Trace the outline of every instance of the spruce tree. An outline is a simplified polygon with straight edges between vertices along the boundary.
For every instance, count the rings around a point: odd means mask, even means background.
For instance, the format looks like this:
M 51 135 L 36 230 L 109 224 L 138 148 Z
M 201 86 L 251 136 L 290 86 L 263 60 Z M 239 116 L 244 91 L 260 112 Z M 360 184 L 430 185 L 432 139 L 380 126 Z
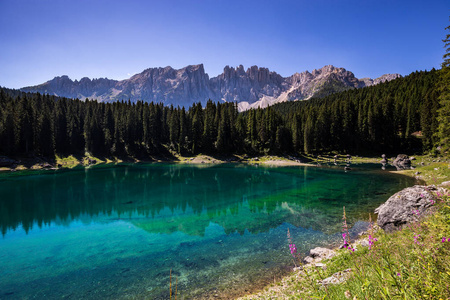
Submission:
M 450 32 L 443 41 L 445 46 L 445 53 L 443 57 L 442 69 L 440 73 L 439 87 L 440 93 L 439 101 L 441 106 L 438 111 L 438 119 L 439 125 L 437 134 L 439 146 L 441 147 L 441 152 L 443 153 L 446 151 L 450 150 Z M 450 31 L 450 25 L 445 29 Z

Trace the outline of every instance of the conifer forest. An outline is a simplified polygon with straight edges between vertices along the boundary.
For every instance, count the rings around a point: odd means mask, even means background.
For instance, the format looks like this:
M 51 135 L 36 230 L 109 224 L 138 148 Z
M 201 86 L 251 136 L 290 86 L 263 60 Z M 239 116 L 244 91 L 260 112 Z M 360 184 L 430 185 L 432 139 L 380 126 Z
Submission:
M 146 158 L 175 152 L 184 155 L 194 155 L 199 153 L 227 155 L 242 153 L 253 155 L 268 154 L 317 154 L 334 152 L 356 154 L 378 154 L 382 152 L 391 153 L 398 151 L 414 153 L 433 150 L 438 142 L 438 115 L 441 110 L 439 79 L 443 70 L 415 72 L 405 77 L 370 87 L 349 90 L 324 97 L 304 101 L 286 102 L 263 109 L 255 109 L 239 112 L 235 103 L 216 103 L 211 100 L 204 107 L 199 103 L 188 108 L 167 106 L 162 103 L 132 102 L 124 100 L 120 102 L 102 103 L 88 99 L 84 101 L 34 93 L 28 93 L 2 88 L 0 94 L 0 155 L 34 155 L 48 157 L 58 154 L 64 155 L 73 154 L 83 155 L 87 152 L 96 156 Z

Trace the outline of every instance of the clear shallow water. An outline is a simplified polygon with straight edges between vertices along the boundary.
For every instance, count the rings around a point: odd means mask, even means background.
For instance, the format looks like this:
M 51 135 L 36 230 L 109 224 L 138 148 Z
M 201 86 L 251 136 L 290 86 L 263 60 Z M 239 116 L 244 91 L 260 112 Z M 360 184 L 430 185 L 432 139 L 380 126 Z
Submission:
M 300 252 L 305 253 L 313 247 L 334 245 L 340 241 L 342 206 L 346 206 L 349 222 L 355 235 L 367 226 L 368 213 L 395 192 L 414 183 L 413 179 L 380 172 L 369 166 L 363 166 L 346 173 L 342 169 L 302 167 L 267 168 L 238 165 L 195 166 L 162 164 L 108 166 L 84 169 L 35 172 L 28 175 L 0 174 L 0 226 L 2 233 L 0 240 L 0 298 L 13 299 L 106 298 L 169 299 L 169 273 L 172 268 L 173 283 L 178 276 L 178 299 L 218 298 L 229 299 L 265 285 L 289 271 L 293 266 L 286 235 L 288 227 Z

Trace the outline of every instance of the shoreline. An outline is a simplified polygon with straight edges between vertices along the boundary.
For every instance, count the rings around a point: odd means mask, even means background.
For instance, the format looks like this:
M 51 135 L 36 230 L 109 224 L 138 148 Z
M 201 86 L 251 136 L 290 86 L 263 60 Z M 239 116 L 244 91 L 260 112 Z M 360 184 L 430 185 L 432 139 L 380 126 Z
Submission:
M 253 165 L 258 165 L 275 167 L 294 166 L 327 167 L 335 165 L 342 166 L 346 164 L 355 165 L 366 163 L 376 164 L 380 163 L 379 158 L 372 157 L 356 156 L 349 161 L 345 155 L 339 155 L 336 161 L 331 155 L 312 156 L 304 155 L 300 158 L 287 155 L 281 156 L 275 155 L 249 156 L 245 154 L 239 155 L 235 154 L 231 155 L 219 155 L 215 156 L 211 155 L 200 154 L 193 156 L 182 156 L 171 152 L 171 157 L 161 156 L 153 156 L 145 159 L 141 159 L 130 157 L 121 158 L 115 157 L 106 157 L 98 158 L 87 153 L 85 156 L 77 156 L 71 155 L 63 157 L 57 155 L 53 158 L 37 157 L 16 157 L 12 158 L 0 155 L 0 174 L 8 172 L 22 171 L 45 170 L 71 169 L 75 167 L 87 167 L 97 165 L 102 165 L 126 163 L 166 163 L 203 165 L 210 165 L 228 163 L 239 163 Z M 395 173 L 403 174 L 404 171 L 388 171 Z M 411 176 L 409 174 L 404 175 Z
M 328 251 L 326 255 L 313 258 L 299 267 L 294 267 L 290 273 L 284 276 L 278 281 L 268 285 L 258 291 L 236 298 L 236 300 L 272 299 L 273 299 L 274 294 L 281 296 L 283 292 L 289 288 L 293 281 L 301 279 L 301 271 L 306 269 L 319 268 L 326 269 L 326 264 L 321 263 L 322 259 L 328 260 L 337 255 L 341 255 L 338 252 L 341 247 L 328 248 L 324 248 Z M 434 176 L 439 169 L 439 167 L 434 167 L 435 164 L 431 164 L 432 172 L 420 172 L 425 170 L 423 162 L 422 165 L 410 170 L 397 170 L 387 171 L 390 173 L 397 174 L 414 178 L 422 184 L 427 186 L 430 185 L 430 180 L 434 181 L 433 183 L 440 186 L 445 185 L 450 187 L 450 181 L 443 182 L 450 179 L 447 172 L 447 176 Z M 351 244 L 356 248 L 367 246 L 369 245 L 369 240 L 367 236 L 367 232 L 363 231 L 358 234 L 360 236 Z M 348 270 L 343 270 L 339 275 L 335 274 L 327 279 L 335 280 L 339 281 L 347 276 L 345 273 Z M 377 224 L 375 220 L 373 229 L 375 233 L 382 230 Z M 442 162 L 450 169 L 450 161 L 446 162 Z M 318 248 L 310 249 L 310 253 L 316 249 Z M 442 164 L 438 159 L 438 163 L 442 166 Z
M 49 159 L 38 157 L 18 157 L 12 159 L 8 157 L 0 157 L 0 158 L 11 162 L 8 167 L 4 164 L 0 168 L 0 174 L 10 172 L 22 171 L 71 169 L 75 167 L 87 167 L 95 165 L 102 165 L 126 163 L 169 163 L 182 164 L 205 165 L 211 165 L 229 163 L 238 163 L 254 165 L 275 166 L 318 166 L 310 162 L 301 162 L 299 159 L 279 156 L 258 156 L 252 157 L 232 155 L 234 156 L 213 156 L 200 154 L 193 157 L 177 156 L 172 159 L 161 157 L 153 157 L 143 160 L 131 158 L 124 159 L 116 158 L 98 158 L 91 156 L 75 157 L 71 155 L 67 157 L 61 158 L 57 156 L 53 159 Z

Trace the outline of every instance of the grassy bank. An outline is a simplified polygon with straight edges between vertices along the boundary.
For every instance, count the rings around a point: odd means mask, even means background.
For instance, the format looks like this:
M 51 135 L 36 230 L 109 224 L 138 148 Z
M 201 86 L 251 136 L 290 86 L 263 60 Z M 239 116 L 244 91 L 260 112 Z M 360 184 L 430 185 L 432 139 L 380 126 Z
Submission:
M 267 288 L 260 293 L 243 297 L 242 300 L 257 299 L 450 299 L 450 266 L 447 261 L 450 254 L 450 194 L 435 194 L 434 204 L 435 213 L 423 218 L 421 222 L 414 223 L 399 231 L 389 234 L 374 226 L 362 238 L 369 246 L 356 245 L 356 251 L 346 249 L 336 250 L 336 256 L 328 260 L 321 261 L 325 266 L 312 264 L 304 265 L 303 269 L 295 271 L 289 276 Z M 405 175 L 418 176 L 428 184 L 439 184 L 450 179 L 450 163 L 440 158 L 421 156 L 416 158 L 417 168 L 413 170 L 399 171 Z M 332 276 L 342 283 L 336 284 L 323 284 L 323 280 Z M 289 251 L 287 243 L 285 251 Z

